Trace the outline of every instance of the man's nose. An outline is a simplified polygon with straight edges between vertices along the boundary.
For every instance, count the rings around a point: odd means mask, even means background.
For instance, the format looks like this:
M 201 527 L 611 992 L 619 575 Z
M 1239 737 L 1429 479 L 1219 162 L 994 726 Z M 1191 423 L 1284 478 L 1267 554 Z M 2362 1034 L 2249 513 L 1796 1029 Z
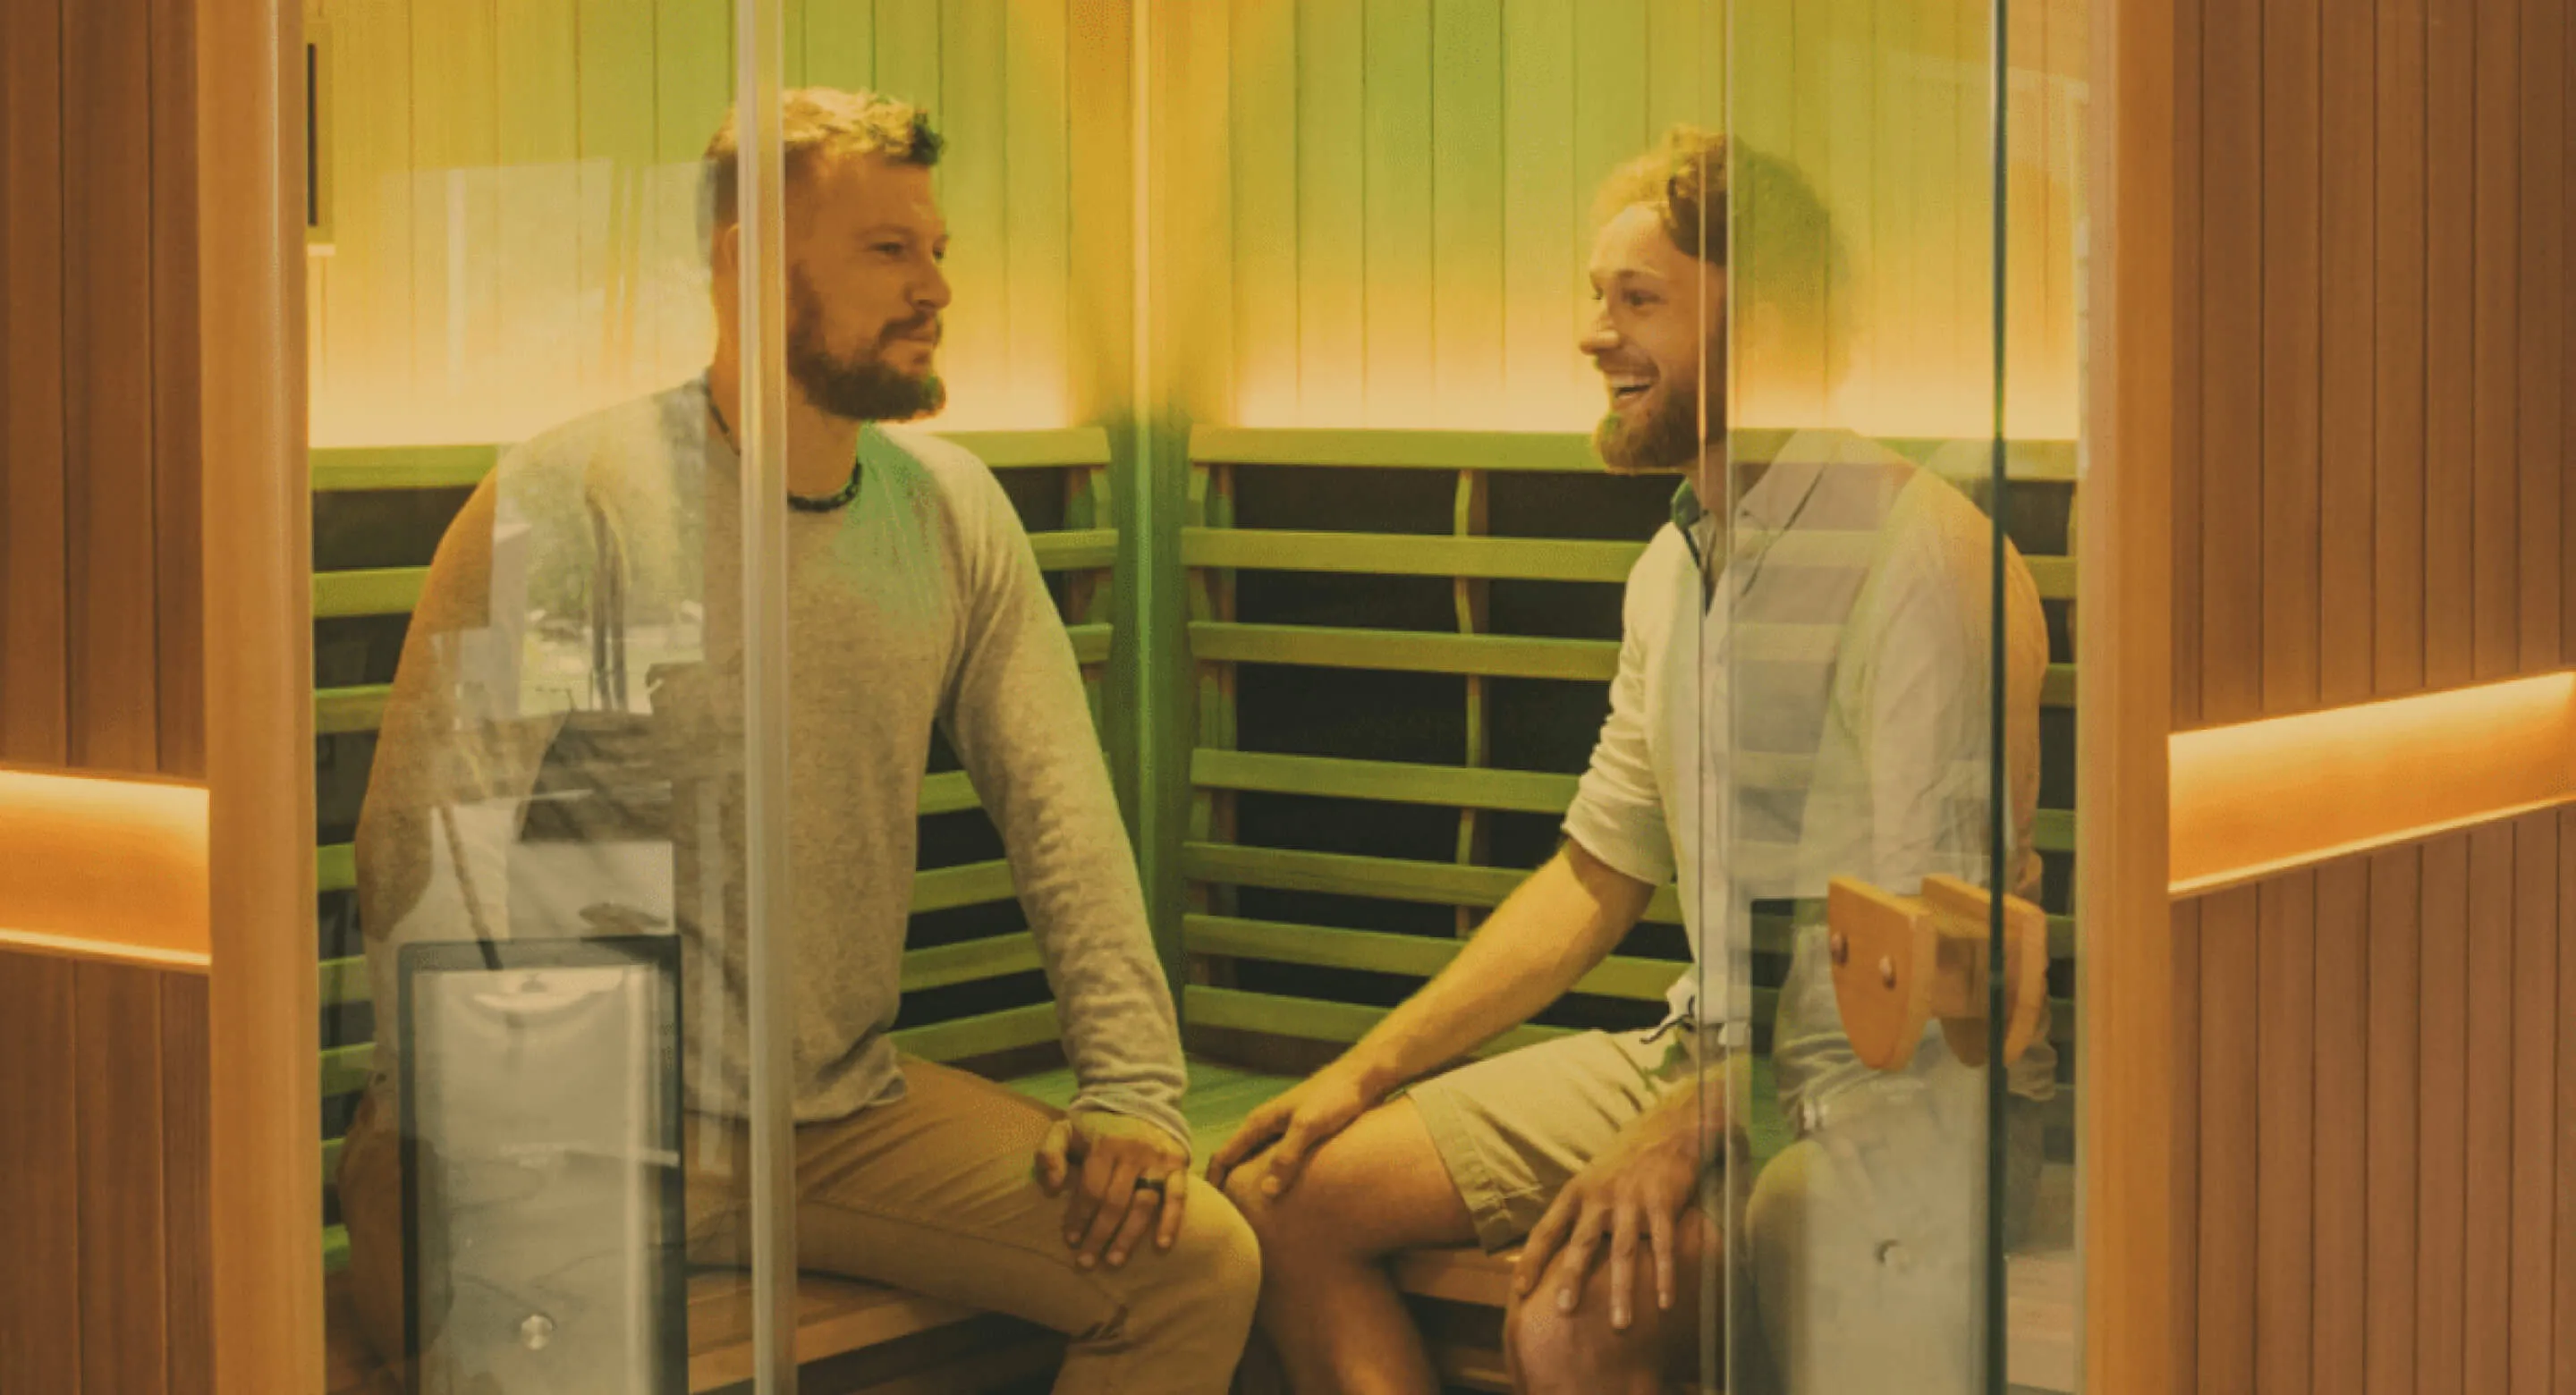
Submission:
M 1579 351 L 1597 357 L 1613 352 L 1620 346 L 1620 334 L 1609 324 L 1606 313 L 1597 317 L 1580 332 L 1578 340 Z
M 923 282 L 915 288 L 914 299 L 916 304 L 931 310 L 944 310 L 952 301 L 952 288 L 942 269 L 934 265 Z

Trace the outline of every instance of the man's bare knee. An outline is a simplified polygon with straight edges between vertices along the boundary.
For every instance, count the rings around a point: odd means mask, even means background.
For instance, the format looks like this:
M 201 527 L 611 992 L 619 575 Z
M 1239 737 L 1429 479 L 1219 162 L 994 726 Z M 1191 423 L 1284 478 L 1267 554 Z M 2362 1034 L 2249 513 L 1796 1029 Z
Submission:
M 1263 1190 L 1271 1174 L 1267 1153 L 1258 1155 L 1233 1169 L 1223 1186 L 1223 1194 L 1258 1236 L 1265 1254 L 1301 1254 L 1322 1246 L 1337 1250 L 1347 1249 L 1347 1226 L 1341 1223 L 1344 1199 L 1336 1195 L 1339 1169 L 1321 1165 L 1337 1151 L 1338 1138 L 1320 1146 L 1295 1184 L 1274 1197 Z
M 1373 1262 L 1399 1250 L 1422 1245 L 1457 1244 L 1474 1239 L 1474 1224 L 1425 1126 L 1409 1101 L 1399 1100 L 1372 1110 L 1313 1150 L 1291 1184 L 1275 1197 L 1261 1189 L 1270 1175 L 1268 1152 L 1247 1159 L 1230 1173 L 1223 1189 L 1254 1228 L 1270 1257 L 1292 1263 L 1305 1256 L 1320 1256 L 1334 1263 Z
M 1611 1324 L 1605 1284 L 1594 1283 L 1583 1304 L 1571 1315 L 1557 1310 L 1552 1288 L 1543 1286 L 1526 1301 L 1514 1303 L 1505 1314 L 1505 1346 L 1516 1389 L 1527 1395 L 1606 1395 L 1623 1391 L 1653 1392 L 1659 1388 L 1664 1344 L 1656 1317 L 1642 1313 L 1623 1333 Z

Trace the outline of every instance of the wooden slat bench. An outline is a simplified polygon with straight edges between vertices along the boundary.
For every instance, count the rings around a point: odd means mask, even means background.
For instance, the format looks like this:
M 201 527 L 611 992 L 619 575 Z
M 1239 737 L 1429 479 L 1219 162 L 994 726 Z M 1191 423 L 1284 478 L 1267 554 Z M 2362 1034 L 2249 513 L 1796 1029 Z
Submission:
M 1203 1159 L 1245 1114 L 1380 1019 L 1388 989 L 1438 972 L 1479 918 L 1525 875 L 1491 851 L 1503 821 L 1553 820 L 1570 800 L 1579 764 L 1533 760 L 1498 737 L 1497 695 L 1509 684 L 1601 685 L 1615 668 L 1616 634 L 1494 633 L 1493 588 L 1528 583 L 1618 584 L 1642 548 L 1643 526 L 1602 538 L 1493 536 L 1495 479 L 1599 474 L 1581 438 L 1499 433 L 1200 430 L 1193 436 L 1189 518 L 1180 540 L 1191 605 L 1183 661 L 1199 681 L 1194 731 L 1144 733 L 1143 768 L 1186 772 L 1193 800 L 1187 834 L 1173 849 L 1190 901 L 1178 932 L 1191 972 L 1180 993 L 1194 1075 L 1187 1106 Z M 863 1284 L 808 1275 L 800 1287 L 798 1351 L 809 1390 L 964 1392 L 1022 1385 L 1052 1367 L 1061 1341 L 1026 1325 Z M 1321 750 L 1246 749 L 1237 729 L 1241 675 L 1278 666 L 1323 674 L 1407 674 L 1458 679 L 1467 696 L 1465 759 L 1363 759 Z M 913 1055 L 979 1064 L 1033 1097 L 1061 1104 L 1071 1093 L 1050 1004 L 1037 1002 L 910 1020 L 911 996 L 1002 980 L 1040 967 L 1034 939 L 1019 929 L 908 950 L 902 972 L 909 1016 L 897 1039 Z M 1066 623 L 1101 715 L 1100 669 L 1114 644 L 1107 584 L 1124 542 L 1111 524 L 1108 438 L 1096 429 L 966 435 L 962 440 L 999 471 L 1057 471 L 1064 481 L 1060 516 L 1028 519 L 1041 567 L 1065 579 Z M 1235 527 L 1236 472 L 1245 467 L 1455 473 L 1450 533 L 1347 532 L 1347 526 Z M 1455 1388 L 1504 1391 L 1498 1334 L 1511 1260 L 1460 1249 L 1403 1256 L 1395 1272 L 1417 1306 L 1445 1382 Z M 1272 623 L 1238 613 L 1238 577 L 1447 578 L 1458 621 L 1456 633 L 1376 629 L 1362 623 Z M 1449 861 L 1380 849 L 1328 851 L 1241 836 L 1241 805 L 1266 799 L 1446 810 L 1456 833 Z M 490 446 L 315 453 L 316 495 L 438 490 L 450 502 L 492 467 Z M 1577 986 L 1600 1025 L 1650 1020 L 1675 973 L 1679 902 L 1663 888 L 1638 939 Z M 738 1386 L 749 1373 L 747 1296 L 726 1276 L 700 1276 L 692 1293 L 692 1390 Z M 315 578 L 315 616 L 324 624 L 408 615 L 427 571 L 350 556 Z M 1002 904 L 1014 896 L 1007 863 L 988 857 L 923 868 L 915 887 L 916 916 Z M 345 666 L 315 698 L 321 740 L 365 739 L 380 717 L 389 668 L 356 673 Z M 326 1018 L 360 1008 L 370 989 L 351 942 L 319 965 Z M 1454 934 L 1391 933 L 1305 906 L 1407 906 L 1439 916 Z M 345 1029 L 321 1057 L 326 1099 L 364 1086 L 372 1047 Z M 965 775 L 946 770 L 925 782 L 920 811 L 928 820 L 980 807 Z M 2015 475 L 2054 483 L 2071 475 L 2061 449 L 2017 446 Z M 2070 558 L 2030 556 L 2044 599 L 2062 605 L 2075 591 Z M 326 899 L 355 885 L 349 847 L 321 846 L 316 865 Z M 2043 810 L 2037 839 L 2044 855 L 2062 859 L 2073 850 L 2072 815 Z M 369 1389 L 361 1354 L 334 1346 L 332 1391 Z M 2060 711 L 2074 701 L 2074 669 L 2052 665 L 2044 701 Z M 1761 921 L 1755 951 L 1774 962 L 1787 946 L 1785 925 Z M 1569 1028 L 1533 1023 L 1491 1044 L 1490 1052 L 1545 1039 Z M 1757 1160 L 1786 1142 L 1777 1118 L 1756 1115 Z M 1304 976 L 1293 991 L 1245 984 L 1250 973 L 1284 970 Z M 1245 902 L 1285 896 L 1299 908 L 1293 915 L 1245 914 Z M 2072 920 L 2051 917 L 2052 952 L 2072 955 Z M 2075 1004 L 2054 1003 L 2057 1040 L 2075 1040 Z M 1920 442 L 1907 452 L 1938 466 L 1958 443 Z M 1766 1021 L 1777 978 L 1757 987 L 1757 1017 Z M 325 1246 L 336 1269 L 346 1244 L 334 1227 Z M 2016 1313 L 2042 1301 L 2026 1293 L 2016 1269 Z M 325 1178 L 336 1165 L 337 1140 L 324 1141 Z
M 1570 803 L 1618 662 L 1618 588 L 1662 519 L 1672 482 L 1606 478 L 1583 435 L 1202 427 L 1194 431 L 1180 559 L 1188 575 L 1187 651 L 1197 689 L 1195 736 L 1162 757 L 1188 771 L 1193 805 L 1179 865 L 1189 893 L 1182 930 L 1191 970 L 1183 1011 L 1193 1050 L 1308 1065 L 1359 1039 L 1403 992 L 1447 966 L 1476 925 L 1553 845 L 1552 826 Z M 1659 889 L 1636 936 L 1579 982 L 1567 1006 L 1488 1045 L 1488 1055 L 1579 1028 L 1649 1025 L 1683 966 L 1677 891 Z M 1408 1292 L 1449 1305 L 1426 1319 L 1446 1379 L 1501 1389 L 1492 1345 L 1510 1266 L 1478 1255 L 1408 1255 L 1397 1267 Z M 2075 478 L 2071 442 L 2014 442 L 2007 469 L 2021 490 L 2013 519 L 2043 601 L 2071 626 L 2076 570 L 2058 540 Z M 1784 919 L 1755 917 L 1757 1041 L 1767 1035 L 1791 938 Z M 1906 456 L 1979 492 L 1985 442 L 1891 441 Z M 1767 1058 L 1757 1058 L 1750 1129 L 1756 1166 L 1789 1140 L 1772 1100 Z M 2035 845 L 2061 871 L 2075 846 L 2073 816 L 2060 793 L 2038 817 Z M 2077 686 L 2072 664 L 2050 664 L 2041 701 L 2062 742 Z M 2080 1028 L 2073 1000 L 2053 999 L 2053 1038 L 2069 1058 Z M 2052 957 L 2072 962 L 2073 919 L 2050 917 Z M 2073 1092 L 2061 1087 L 2049 1131 L 2072 1142 Z M 1540 707 L 1528 695 L 1549 687 L 1597 700 Z M 1339 718 L 1314 715 L 1334 689 L 1355 694 Z M 1523 615 L 1545 619 L 1497 623 L 1506 587 Z M 1507 831 L 1520 833 L 1518 854 L 1497 850 Z M 2041 1312 L 2045 1302 L 2016 1288 L 2016 1302 Z
M 1050 1368 L 1062 1344 L 1053 1335 L 1008 1320 L 872 1285 L 810 1275 L 800 1282 L 798 1352 L 810 1389 L 969 1391 L 1005 1385 Z M 1106 583 L 1121 546 L 1109 512 L 1108 442 L 1102 431 L 1086 430 L 962 434 L 957 438 L 999 471 L 1059 471 L 1066 477 L 1062 527 L 1038 527 L 1030 536 L 1042 569 L 1067 578 L 1067 625 L 1099 714 L 1099 672 L 1113 641 Z M 314 493 L 441 500 L 405 521 L 434 540 L 456 500 L 490 470 L 499 452 L 493 446 L 316 451 L 312 469 Z M 1052 1006 L 1043 1002 L 907 1025 L 895 1035 L 902 1050 L 931 1060 L 1009 1062 L 1051 1048 L 1057 1032 Z M 726 1276 L 699 1276 L 691 1296 L 691 1389 L 710 1392 L 741 1383 L 750 1371 L 748 1295 Z M 995 980 L 1040 969 L 1035 939 L 1020 931 L 907 950 L 902 978 L 906 995 Z M 427 567 L 342 566 L 316 573 L 313 598 L 317 623 L 407 616 L 420 597 Z M 1254 1109 L 1294 1079 L 1195 1059 L 1187 1108 L 1202 1159 Z M 326 1229 L 327 1291 L 332 1302 L 329 1388 L 334 1394 L 392 1388 L 359 1344 L 345 1289 L 346 1230 Z M 1015 895 L 1007 863 L 987 860 L 925 868 L 916 879 L 913 911 L 918 915 L 1007 902 Z M 1463 1252 L 1425 1258 L 1406 1273 L 1431 1299 L 1498 1304 L 1508 1265 Z M 390 671 L 316 691 L 317 732 L 322 741 L 371 733 L 380 720 Z M 320 996 L 327 1015 L 366 1007 L 372 992 L 363 956 L 351 945 L 320 963 Z M 365 1086 L 373 1055 L 371 1043 L 343 1030 L 322 1052 L 323 1096 L 343 1100 Z M 919 806 L 925 819 L 981 807 L 965 773 L 951 770 L 927 778 Z M 317 848 L 317 882 L 325 899 L 353 892 L 356 866 L 350 845 L 336 842 Z M 1006 1079 L 1034 1098 L 1060 1106 L 1073 1095 L 1072 1074 L 1060 1066 Z M 1445 1358 L 1468 1388 L 1499 1389 L 1499 1365 L 1488 1349 Z M 340 1139 L 322 1144 L 325 1182 L 336 1172 Z

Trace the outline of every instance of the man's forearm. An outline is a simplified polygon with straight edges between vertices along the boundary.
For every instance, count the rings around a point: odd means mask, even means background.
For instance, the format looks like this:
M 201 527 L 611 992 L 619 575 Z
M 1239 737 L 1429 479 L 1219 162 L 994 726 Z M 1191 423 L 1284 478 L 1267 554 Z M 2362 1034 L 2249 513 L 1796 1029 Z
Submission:
M 1447 967 L 1364 1037 L 1343 1058 L 1358 1069 L 1372 1093 L 1384 1093 L 1470 1051 L 1544 1009 L 1605 957 L 1642 915 L 1653 888 L 1611 869 L 1572 843 L 1515 889 Z

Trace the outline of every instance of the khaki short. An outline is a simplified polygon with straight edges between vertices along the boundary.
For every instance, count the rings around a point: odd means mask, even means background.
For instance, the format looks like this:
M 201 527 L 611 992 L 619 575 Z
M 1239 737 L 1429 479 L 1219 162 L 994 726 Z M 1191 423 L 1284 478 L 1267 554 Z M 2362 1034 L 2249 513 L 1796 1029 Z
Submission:
M 1625 1126 L 1676 1089 L 1688 1088 L 1697 1075 L 1686 1029 L 1621 1033 L 1585 1032 L 1492 1057 L 1423 1081 L 1407 1091 L 1427 1125 L 1441 1159 L 1469 1207 L 1480 1243 L 1487 1252 L 1499 1251 L 1527 1236 L 1562 1187 L 1609 1146 Z

